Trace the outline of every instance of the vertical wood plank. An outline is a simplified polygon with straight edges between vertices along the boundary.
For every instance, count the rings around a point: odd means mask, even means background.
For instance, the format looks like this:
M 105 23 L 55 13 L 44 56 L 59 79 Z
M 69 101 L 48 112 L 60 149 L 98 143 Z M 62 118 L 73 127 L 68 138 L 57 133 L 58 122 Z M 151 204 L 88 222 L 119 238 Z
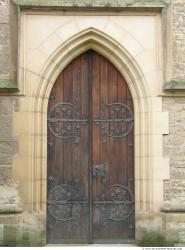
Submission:
M 94 121 L 97 114 L 99 114 L 100 110 L 100 95 L 99 97 L 100 89 L 100 82 L 99 76 L 100 78 L 99 71 L 99 54 L 93 52 L 92 57 L 92 100 L 93 104 L 92 107 L 92 114 L 93 118 L 92 120 Z M 93 166 L 97 165 L 99 163 L 100 157 L 100 131 L 99 127 L 95 126 L 93 121 L 93 129 L 92 133 L 93 139 Z M 93 199 L 95 199 L 95 196 L 99 187 L 99 182 L 95 177 L 93 180 Z
M 124 79 L 119 72 L 107 59 L 100 55 L 99 56 L 99 79 L 96 78 L 96 85 L 93 85 L 93 108 L 96 112 L 93 112 L 93 119 L 95 119 L 96 115 L 101 113 L 104 115 L 99 117 L 104 120 L 102 129 L 100 129 L 101 125 L 93 124 L 93 135 L 94 148 L 97 150 L 96 155 L 92 155 L 97 158 L 96 164 L 105 165 L 105 177 L 94 176 L 93 187 L 93 200 L 95 204 L 97 203 L 97 196 L 100 202 L 96 205 L 94 205 L 94 226 L 94 233 L 93 235 L 95 243 L 113 243 L 128 242 L 128 240 L 134 239 L 134 229 L 129 226 L 134 222 L 134 214 L 124 219 L 110 219 L 111 213 L 119 214 L 124 207 L 115 203 L 120 200 L 129 198 L 128 192 L 124 198 L 123 194 L 118 195 L 116 192 L 124 192 L 123 188 L 119 189 L 120 185 L 129 187 L 129 178 L 134 178 L 133 167 L 132 161 L 134 157 L 134 152 L 129 149 L 127 136 L 122 138 L 117 139 L 112 137 L 115 131 L 122 128 L 122 124 L 119 120 L 123 118 L 124 114 L 115 108 L 118 107 L 123 107 L 122 104 L 127 105 L 133 110 L 133 106 L 131 106 L 132 99 L 130 97 L 130 104 L 127 100 L 127 96 L 129 92 L 128 88 Z M 102 141 L 101 134 L 107 132 L 106 140 Z M 96 70 L 93 67 L 93 71 L 97 72 L 98 63 L 95 64 Z M 98 101 L 99 99 L 99 113 L 97 111 Z M 129 135 L 129 138 L 132 142 L 133 138 Z M 99 136 L 99 139 L 94 138 L 94 136 Z M 129 114 L 126 110 L 126 118 Z M 98 90 L 100 91 L 98 100 Z M 100 105 L 102 101 L 105 105 Z M 97 87 L 98 81 L 100 86 Z M 99 128 L 99 133 L 95 132 L 94 131 L 98 131 Z M 104 202 L 108 202 L 105 206 Z M 115 197 L 118 201 L 114 200 Z
M 63 71 L 58 78 L 51 92 L 54 97 L 49 103 L 48 108 L 48 112 L 56 105 L 60 103 L 69 103 L 66 105 L 62 104 L 63 110 L 60 109 L 60 117 L 57 113 L 57 109 L 55 112 L 57 118 L 55 123 L 60 131 L 70 132 L 73 138 L 62 139 L 54 135 L 48 129 L 48 140 L 52 139 L 54 145 L 48 156 L 48 174 L 54 177 L 57 182 L 54 187 L 50 187 L 48 182 L 48 192 L 53 192 L 52 201 L 59 205 L 58 207 L 53 205 L 55 215 L 59 216 L 61 212 L 62 220 L 56 219 L 52 216 L 51 211 L 48 211 L 47 217 L 49 218 L 48 221 L 47 237 L 49 243 L 87 243 L 89 240 L 89 228 L 88 179 L 88 163 L 89 153 L 87 149 L 87 144 L 89 140 L 88 135 L 88 123 L 79 124 L 77 119 L 82 119 L 88 116 L 88 107 L 87 103 L 88 99 L 88 74 L 87 55 L 85 53 L 72 61 Z M 76 140 L 75 134 L 78 129 L 80 131 L 79 140 Z M 85 158 L 83 156 L 85 152 Z

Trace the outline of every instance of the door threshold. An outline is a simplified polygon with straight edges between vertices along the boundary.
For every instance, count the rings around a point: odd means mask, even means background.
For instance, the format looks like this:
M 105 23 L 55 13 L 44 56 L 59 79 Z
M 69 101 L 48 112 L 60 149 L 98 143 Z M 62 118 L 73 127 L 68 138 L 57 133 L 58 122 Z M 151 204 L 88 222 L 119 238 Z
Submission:
M 133 244 L 127 244 L 121 243 L 119 244 L 47 244 L 43 247 L 138 247 L 137 245 Z

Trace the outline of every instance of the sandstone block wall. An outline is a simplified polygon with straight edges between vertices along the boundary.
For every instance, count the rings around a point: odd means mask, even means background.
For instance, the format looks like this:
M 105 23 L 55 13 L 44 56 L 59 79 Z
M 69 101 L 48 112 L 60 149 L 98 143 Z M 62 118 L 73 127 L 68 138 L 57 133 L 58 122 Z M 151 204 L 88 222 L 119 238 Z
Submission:
M 8 79 L 9 77 L 9 63 L 10 55 L 9 57 L 10 39 L 9 20 L 9 8 L 8 1 L 6 0 L 1 0 L 0 3 L 0 79 Z
M 11 242 L 9 241 L 10 244 L 6 244 L 6 238 L 10 236 L 12 230 L 8 230 L 9 226 L 7 225 L 18 223 L 18 219 L 17 214 L 21 213 L 21 203 L 18 190 L 18 185 L 17 181 L 12 178 L 12 161 L 13 157 L 17 154 L 19 150 L 19 146 L 18 139 L 14 137 L 13 132 L 13 113 L 19 110 L 19 102 L 18 97 L 14 96 L 9 96 L 7 92 L 7 94 L 1 93 L 0 96 L 0 245 L 11 245 Z M 10 23 L 10 15 L 12 19 L 13 17 L 12 7 L 9 4 L 9 0 L 0 0 L 0 85 L 4 86 L 6 84 L 14 78 L 15 79 L 16 70 L 15 59 L 16 51 L 11 50 L 13 45 L 17 43 L 16 34 L 14 38 L 14 32 L 16 32 L 16 28 L 12 30 Z
M 169 111 L 169 117 L 170 131 L 169 135 L 164 136 L 164 155 L 170 157 L 170 180 L 164 183 L 165 193 L 165 200 L 178 199 L 182 199 L 185 195 L 185 97 L 163 97 L 163 108 L 165 111 Z
M 170 133 L 169 135 L 164 136 L 164 154 L 170 158 L 170 180 L 165 182 L 164 186 L 165 190 L 165 199 L 168 200 L 173 199 L 177 199 L 185 197 L 185 97 L 173 97 L 173 93 L 170 97 L 163 97 L 163 107 L 164 111 L 169 111 L 169 115 Z M 181 0 L 174 0 L 173 3 L 173 61 L 172 63 L 173 67 L 173 79 L 176 79 L 178 81 L 185 81 L 185 47 L 184 43 L 185 39 L 185 1 Z M 175 92 L 174 95 L 178 95 Z M 183 95 L 183 92 L 180 94 Z
M 19 149 L 18 140 L 13 135 L 13 113 L 19 110 L 19 102 L 18 97 L 14 96 L 10 96 L 7 94 L 2 94 L 1 92 L 0 99 L 0 190 L 3 185 L 3 189 L 6 186 L 14 186 L 12 183 L 12 160 L 15 154 L 18 153 L 18 147 Z M 13 37 L 16 30 L 11 28 L 10 21 L 14 15 L 14 11 L 8 0 L 0 0 L 0 86 L 5 81 L 11 80 L 15 74 L 15 70 L 17 66 L 12 56 L 14 54 L 15 56 L 16 52 L 14 50 L 12 54 L 12 47 L 16 42 L 17 36 Z M 8 205 L 9 202 L 3 198 L 3 194 L 4 193 L 0 192 L 0 206 Z M 12 206 L 16 201 L 16 197 L 13 197 Z M 16 40 L 12 43 L 13 38 Z M 1 209 L 0 207 L 0 212 L 2 212 Z
M 173 78 L 175 79 L 184 81 L 185 79 L 185 48 L 184 44 L 185 34 L 185 1 L 183 0 L 173 0 Z

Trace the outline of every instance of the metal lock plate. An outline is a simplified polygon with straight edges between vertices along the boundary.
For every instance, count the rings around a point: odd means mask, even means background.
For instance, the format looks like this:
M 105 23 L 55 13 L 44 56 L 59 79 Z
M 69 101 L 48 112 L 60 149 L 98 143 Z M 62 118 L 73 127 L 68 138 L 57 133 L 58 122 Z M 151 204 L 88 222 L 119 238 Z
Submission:
M 106 173 L 105 169 L 105 165 L 103 164 L 96 164 L 98 165 L 94 165 L 93 168 L 93 176 L 105 176 L 105 171 Z

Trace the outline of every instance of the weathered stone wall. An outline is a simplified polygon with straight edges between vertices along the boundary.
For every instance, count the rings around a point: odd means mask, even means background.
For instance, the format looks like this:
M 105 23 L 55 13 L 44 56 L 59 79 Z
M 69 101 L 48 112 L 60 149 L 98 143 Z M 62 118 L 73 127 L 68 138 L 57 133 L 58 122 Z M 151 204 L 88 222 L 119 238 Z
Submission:
M 175 79 L 184 81 L 185 79 L 185 48 L 184 44 L 185 36 L 185 1 L 183 0 L 174 0 L 173 3 L 173 78 Z
M 17 181 L 12 178 L 12 161 L 13 157 L 18 151 L 19 147 L 17 139 L 15 139 L 12 133 L 13 128 L 13 113 L 19 110 L 18 100 L 17 97 L 0 96 L 0 245 L 9 245 L 5 242 L 7 237 L 10 237 L 11 232 L 9 231 L 10 225 L 16 226 L 14 224 L 19 222 L 19 215 L 22 211 L 21 206 L 21 200 L 19 194 Z M 8 234 L 7 229 L 9 232 Z
M 17 89 L 17 54 L 18 34 L 18 24 L 17 20 L 18 16 L 18 11 L 17 7 L 13 3 L 8 0 L 0 0 L 0 92 L 5 91 L 5 92 L 10 91 L 16 91 Z
M 22 213 L 22 203 L 21 198 L 19 192 L 19 182 L 13 178 L 12 173 L 12 160 L 14 156 L 18 153 L 19 149 L 19 144 L 17 138 L 14 137 L 13 132 L 13 113 L 19 111 L 19 101 L 18 97 L 10 96 L 0 96 L 0 245 L 7 246 L 40 246 L 45 244 L 45 235 L 44 231 L 43 224 L 40 217 L 38 218 L 38 214 L 32 215 L 26 212 Z
M 0 79 L 9 79 L 9 60 L 10 56 L 8 52 L 9 52 L 10 43 L 10 39 L 9 20 L 9 6 L 7 0 L 1 0 L 0 3 Z
M 169 135 L 164 136 L 164 155 L 170 157 L 170 180 L 165 182 L 164 189 L 165 187 L 165 200 L 178 199 L 182 199 L 185 195 L 185 97 L 163 97 L 163 108 L 165 111 L 169 111 L 169 117 L 170 131 Z
M 173 97 L 173 93 L 171 97 L 163 97 L 163 105 L 164 111 L 169 111 L 170 134 L 165 136 L 164 137 L 164 152 L 165 156 L 169 156 L 170 160 L 170 180 L 165 182 L 164 189 L 165 187 L 165 200 L 176 199 L 185 197 L 185 98 L 181 97 Z M 184 44 L 185 38 L 185 0 L 174 0 L 173 3 L 173 63 L 173 79 L 176 79 L 178 81 L 185 81 L 185 48 Z
M 169 238 L 175 236 L 178 241 L 181 242 L 181 245 L 184 245 L 185 241 L 185 230 L 184 232 L 185 224 L 185 155 L 185 97 L 180 96 L 184 93 L 185 73 L 185 48 L 184 44 L 185 36 L 185 0 L 173 0 L 173 45 L 172 52 L 173 50 L 172 63 L 173 66 L 172 71 L 172 77 L 176 82 L 181 84 L 179 85 L 183 92 L 176 92 L 174 93 L 175 98 L 172 91 L 171 96 L 163 98 L 163 110 L 169 112 L 169 123 L 170 131 L 169 135 L 164 136 L 164 155 L 169 157 L 170 161 L 170 180 L 164 181 L 164 197 L 165 201 L 164 207 L 167 213 L 164 214 L 166 236 Z M 178 97 L 178 93 L 180 94 Z
M 0 164 L 4 164 L 7 165 L 11 164 L 12 158 L 13 153 L 15 153 L 17 147 L 16 143 L 13 143 L 14 144 L 13 148 L 10 144 L 10 142 L 12 142 L 12 114 L 15 108 L 15 102 L 16 102 L 15 98 L 0 97 L 0 107 L 1 105 L 0 114 L 0 139 L 1 143 L 0 148 Z
M 13 137 L 12 131 L 13 121 L 13 112 L 17 111 L 18 109 L 18 101 L 16 97 L 2 97 L 1 95 L 0 100 L 0 185 L 4 185 L 8 179 L 11 179 L 11 171 L 12 159 L 14 155 L 18 152 L 18 144 L 17 140 Z M 0 197 L 2 193 L 0 191 Z M 0 203 L 1 203 L 1 199 L 0 198 Z
M 13 113 L 19 110 L 19 102 L 18 97 L 5 95 L 1 95 L 0 98 L 0 245 L 11 245 L 9 238 L 16 234 L 15 232 L 11 233 L 10 225 L 16 225 L 16 223 L 19 223 L 19 215 L 22 211 L 21 206 L 21 202 L 18 190 L 18 182 L 12 178 L 12 161 L 14 156 L 18 153 L 19 147 L 18 140 L 14 137 L 13 132 Z M 11 35 L 12 30 L 10 22 L 10 15 L 13 15 L 12 8 L 9 4 L 9 0 L 0 0 L 0 83 L 1 87 L 10 82 L 14 78 L 15 80 L 16 69 L 15 60 L 14 56 L 16 52 L 12 50 L 12 41 L 15 37 L 13 44 L 16 44 L 16 34 L 13 39 L 14 33 L 13 31 Z
M 0 214 L 3 212 L 1 208 L 6 206 L 4 205 L 12 204 L 13 207 L 16 203 L 16 192 L 13 192 L 12 195 L 8 192 L 8 185 L 12 191 L 12 187 L 17 185 L 12 183 L 12 159 L 14 155 L 18 152 L 18 142 L 16 138 L 14 138 L 12 130 L 13 130 L 13 113 L 18 111 L 19 107 L 18 102 L 18 97 L 11 96 L 5 95 L 7 96 L 0 96 L 0 190 L 5 190 L 7 185 L 7 196 L 0 191 Z M 11 79 L 13 70 L 15 72 L 16 65 L 12 64 L 16 62 L 14 60 L 12 61 L 12 44 L 11 42 L 13 38 L 11 32 L 12 31 L 10 21 L 10 17 L 13 13 L 13 9 L 10 5 L 8 0 L 0 0 L 0 86 L 2 83 L 2 81 L 8 81 Z M 16 35 L 15 38 L 16 41 Z M 15 44 L 15 42 L 12 43 Z M 9 209 L 12 210 L 12 208 Z

